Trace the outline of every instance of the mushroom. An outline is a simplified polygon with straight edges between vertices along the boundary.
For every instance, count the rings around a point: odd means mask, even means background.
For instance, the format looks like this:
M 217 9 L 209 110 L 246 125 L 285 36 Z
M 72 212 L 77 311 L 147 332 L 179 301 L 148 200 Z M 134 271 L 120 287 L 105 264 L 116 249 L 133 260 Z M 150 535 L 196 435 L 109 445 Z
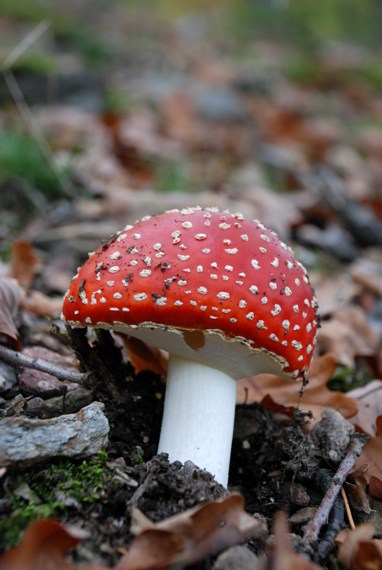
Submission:
M 305 269 L 295 258 L 290 248 L 280 241 L 276 234 L 257 221 L 244 218 L 241 214 L 210 208 L 194 208 L 172 210 L 125 227 L 92 253 L 73 279 L 64 300 L 63 317 L 73 328 L 90 326 L 122 332 L 169 352 L 169 361 L 164 411 L 158 452 L 167 452 L 170 460 L 191 461 L 212 473 L 222 485 L 227 486 L 234 420 L 237 379 L 261 373 L 274 373 L 296 380 L 305 378 L 316 343 L 317 321 L 317 303 Z

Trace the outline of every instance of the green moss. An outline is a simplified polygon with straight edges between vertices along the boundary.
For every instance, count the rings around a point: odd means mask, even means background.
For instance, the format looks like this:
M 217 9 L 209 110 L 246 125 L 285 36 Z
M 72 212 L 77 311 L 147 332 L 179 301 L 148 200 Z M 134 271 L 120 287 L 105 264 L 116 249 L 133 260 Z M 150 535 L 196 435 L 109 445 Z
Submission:
M 345 366 L 338 366 L 332 378 L 328 383 L 328 388 L 334 391 L 347 392 L 364 386 L 373 379 L 373 375 L 362 360 L 356 363 L 355 367 Z
M 114 484 L 113 473 L 107 466 L 107 453 L 100 452 L 93 458 L 78 462 L 67 460 L 61 460 L 45 469 L 37 468 L 32 468 L 12 477 L 12 482 L 8 484 L 4 497 L 9 503 L 12 511 L 2 519 L 0 517 L 0 550 L 10 548 L 18 543 L 22 532 L 28 524 L 36 520 L 49 517 L 57 517 L 64 518 L 73 501 L 81 505 L 87 505 L 99 501 L 101 497 L 102 490 Z M 28 499 L 18 496 L 17 489 L 22 483 L 27 485 L 30 490 L 30 495 Z

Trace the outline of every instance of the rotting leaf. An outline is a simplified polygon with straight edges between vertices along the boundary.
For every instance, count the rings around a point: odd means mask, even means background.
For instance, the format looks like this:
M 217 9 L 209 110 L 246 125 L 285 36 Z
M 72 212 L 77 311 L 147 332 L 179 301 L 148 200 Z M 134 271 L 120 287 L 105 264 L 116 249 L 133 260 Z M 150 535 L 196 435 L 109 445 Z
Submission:
M 339 547 L 338 554 L 338 558 L 345 567 L 350 570 L 380 570 L 382 563 L 382 541 L 373 538 L 375 528 L 370 524 L 362 524 L 352 531 L 346 530 L 341 531 L 337 537 L 336 542 Z
M 329 390 L 326 385 L 333 375 L 336 368 L 336 361 L 333 355 L 329 353 L 313 360 L 309 373 L 309 384 L 304 388 L 302 398 L 300 403 L 300 396 L 301 384 L 286 380 L 276 375 L 262 374 L 252 377 L 239 380 L 238 403 L 247 403 L 260 402 L 266 405 L 271 404 L 270 408 L 274 410 L 274 402 L 278 405 L 277 411 L 282 411 L 281 406 L 286 408 L 285 413 L 288 414 L 288 407 L 300 405 L 301 411 L 312 411 L 315 419 L 319 421 L 323 409 L 334 408 L 347 418 L 351 417 L 357 413 L 358 407 L 355 400 L 342 393 Z M 266 397 L 270 396 L 271 400 Z
M 270 559 L 270 564 L 266 566 L 270 570 L 319 570 L 320 567 L 294 552 L 290 544 L 288 533 L 288 524 L 286 514 L 280 510 L 276 515 L 273 524 L 274 541 L 271 548 Z
M 358 404 L 358 411 L 356 415 L 351 418 L 351 423 L 373 437 L 376 429 L 375 420 L 382 408 L 382 380 L 375 379 L 361 387 L 348 392 L 348 396 L 350 396 L 356 400 Z
M 116 570 L 159 570 L 168 568 L 171 564 L 189 565 L 245 540 L 264 531 L 261 523 L 244 511 L 244 501 L 242 496 L 235 493 L 214 502 L 208 502 L 162 521 L 151 525 L 145 517 L 139 533 L 134 540 L 130 548 L 117 565 Z
M 20 545 L 3 555 L 0 559 L 0 570 L 69 570 L 73 568 L 72 563 L 65 561 L 64 557 L 66 553 L 77 545 L 87 534 L 81 529 L 70 526 L 66 526 L 53 519 L 45 519 L 33 523 L 28 526 L 23 539 Z
M 337 364 L 342 364 L 346 366 L 354 366 L 356 356 L 373 356 L 378 352 L 380 343 L 379 335 L 371 326 L 368 322 L 364 310 L 356 306 L 347 306 L 337 311 L 330 320 L 324 321 L 318 335 L 318 343 L 322 353 L 330 352 L 334 354 Z
M 163 353 L 158 348 L 148 345 L 139 339 L 123 334 L 119 334 L 129 355 L 129 359 L 137 374 L 138 373 L 143 370 L 149 370 L 160 375 L 165 376 L 167 369 L 167 360 Z
M 12 246 L 12 256 L 10 273 L 11 277 L 15 278 L 24 289 L 28 289 L 31 285 L 36 274 L 41 269 L 41 262 L 30 243 L 22 240 L 16 240 Z
M 23 299 L 21 303 L 22 308 L 35 315 L 42 317 L 56 317 L 60 314 L 62 306 L 62 297 L 50 297 L 46 295 L 41 291 L 31 290 L 27 294 Z
M 8 277 L 0 278 L 0 337 L 4 335 L 13 349 L 17 350 L 21 350 L 21 342 L 17 328 L 14 319 L 17 313 L 19 306 L 24 294 L 24 291 L 15 279 Z
M 358 460 L 355 467 L 356 469 L 365 464 L 367 464 L 368 468 L 364 473 L 367 482 L 370 484 L 371 479 L 374 477 L 379 480 L 382 480 L 382 414 L 376 418 L 376 436 L 372 438 L 364 448 L 361 455 Z M 378 495 L 376 483 L 373 488 Z

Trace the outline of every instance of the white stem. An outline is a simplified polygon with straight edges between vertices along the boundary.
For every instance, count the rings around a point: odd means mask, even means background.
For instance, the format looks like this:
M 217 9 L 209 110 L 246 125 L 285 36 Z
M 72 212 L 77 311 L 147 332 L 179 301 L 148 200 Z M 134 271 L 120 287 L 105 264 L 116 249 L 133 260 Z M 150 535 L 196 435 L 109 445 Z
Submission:
M 174 356 L 170 356 L 163 418 L 158 452 L 165 452 L 169 454 L 170 461 L 178 460 L 183 462 L 190 460 L 198 466 L 211 472 L 218 482 L 227 487 L 229 466 L 233 432 L 236 397 L 236 381 L 230 376 L 219 370 L 191 360 Z

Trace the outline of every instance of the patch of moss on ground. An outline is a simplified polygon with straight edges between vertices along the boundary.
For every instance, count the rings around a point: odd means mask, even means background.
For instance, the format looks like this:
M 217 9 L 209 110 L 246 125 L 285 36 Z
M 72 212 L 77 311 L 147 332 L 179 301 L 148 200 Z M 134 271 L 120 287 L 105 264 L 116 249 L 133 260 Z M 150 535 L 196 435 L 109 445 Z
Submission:
M 104 489 L 112 487 L 118 484 L 114 479 L 114 473 L 107 465 L 107 453 L 100 452 L 93 458 L 80 461 L 61 460 L 43 469 L 39 467 L 31 468 L 9 477 L 2 493 L 0 487 L 0 499 L 9 504 L 9 512 L 0 518 L 0 551 L 15 546 L 19 541 L 22 532 L 28 524 L 36 520 L 49 517 L 58 517 L 63 521 L 70 510 L 99 501 Z M 23 485 L 27 490 L 27 497 L 25 492 L 20 493 L 20 489 Z

